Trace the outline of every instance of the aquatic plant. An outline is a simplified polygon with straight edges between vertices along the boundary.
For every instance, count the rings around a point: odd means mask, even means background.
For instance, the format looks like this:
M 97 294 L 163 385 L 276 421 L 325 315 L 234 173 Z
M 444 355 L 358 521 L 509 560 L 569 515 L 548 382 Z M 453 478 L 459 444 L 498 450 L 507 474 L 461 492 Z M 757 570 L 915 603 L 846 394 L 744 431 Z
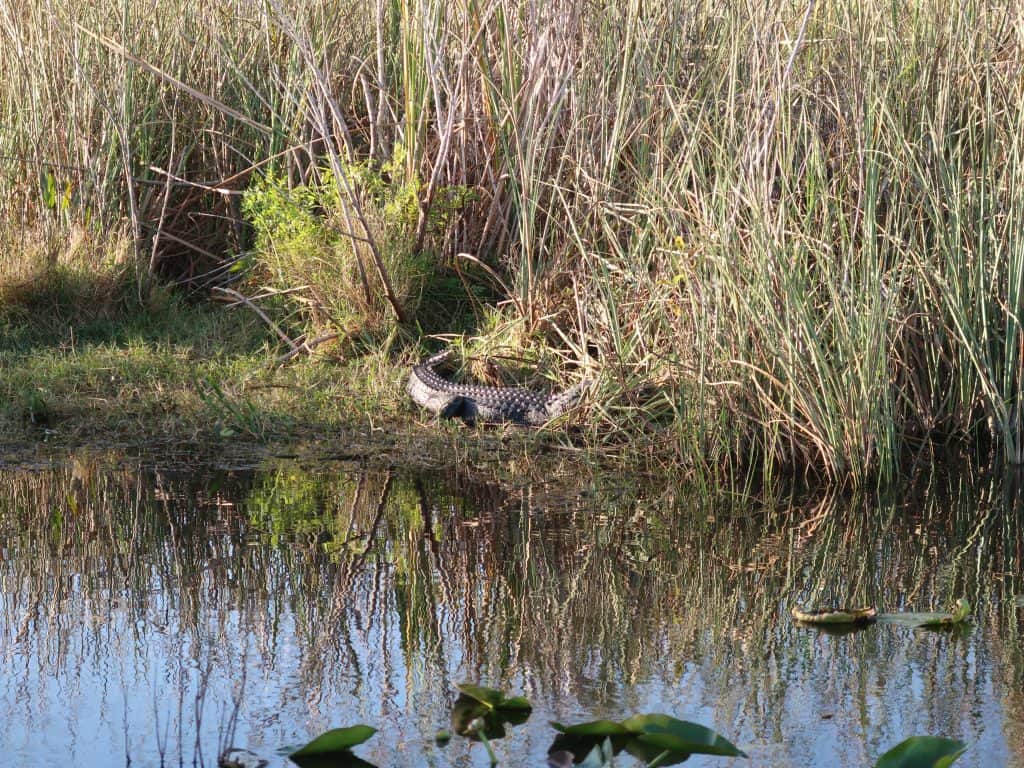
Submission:
M 349 766 L 353 768 L 357 766 L 369 766 L 369 764 L 354 756 L 351 752 L 352 748 L 368 740 L 377 732 L 375 728 L 363 724 L 352 726 L 332 729 L 318 736 L 300 748 L 288 752 L 289 759 L 301 766 L 311 766 L 325 765 L 328 759 L 331 766 Z
M 634 715 L 620 722 L 601 720 L 569 726 L 554 722 L 550 723 L 560 734 L 549 749 L 549 753 L 568 752 L 581 759 L 587 757 L 597 747 L 610 742 L 613 754 L 623 750 L 643 760 L 649 766 L 669 765 L 685 761 L 691 754 L 702 754 L 737 757 L 747 757 L 746 753 L 709 728 L 662 714 Z
M 505 737 L 505 724 L 516 726 L 526 722 L 532 710 L 532 706 L 524 696 L 508 697 L 499 690 L 466 683 L 456 685 L 460 693 L 452 709 L 451 716 L 452 727 L 455 733 L 481 742 L 487 751 L 492 765 L 497 765 L 497 759 L 489 740 Z M 436 739 L 440 745 L 446 743 L 449 739 L 440 736 Z
M 908 738 L 882 755 L 875 764 L 875 768 L 947 768 L 966 751 L 966 745 L 962 742 L 933 736 L 918 736 Z
M 950 612 L 918 612 L 906 611 L 895 613 L 878 613 L 874 607 L 850 608 L 801 608 L 794 606 L 791 610 L 792 617 L 802 624 L 828 626 L 858 626 L 863 627 L 876 622 L 901 625 L 916 628 L 938 628 L 959 626 L 968 621 L 971 610 L 970 602 L 965 598 L 958 598 Z
M 915 628 L 929 628 L 936 629 L 953 627 L 962 625 L 969 620 L 971 609 L 969 601 L 965 598 L 959 598 L 954 604 L 949 612 L 906 612 L 878 614 L 878 621 L 882 623 L 898 624 Z

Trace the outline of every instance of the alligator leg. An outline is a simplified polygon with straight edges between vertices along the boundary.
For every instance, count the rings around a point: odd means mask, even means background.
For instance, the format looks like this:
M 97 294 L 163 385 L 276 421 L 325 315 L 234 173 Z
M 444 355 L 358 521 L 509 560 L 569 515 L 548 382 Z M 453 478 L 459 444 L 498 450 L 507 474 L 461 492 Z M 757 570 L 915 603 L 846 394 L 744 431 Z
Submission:
M 460 395 L 451 395 L 439 404 L 438 416 L 445 419 L 460 418 L 467 421 L 468 424 L 472 422 L 466 418 L 468 412 L 466 398 Z

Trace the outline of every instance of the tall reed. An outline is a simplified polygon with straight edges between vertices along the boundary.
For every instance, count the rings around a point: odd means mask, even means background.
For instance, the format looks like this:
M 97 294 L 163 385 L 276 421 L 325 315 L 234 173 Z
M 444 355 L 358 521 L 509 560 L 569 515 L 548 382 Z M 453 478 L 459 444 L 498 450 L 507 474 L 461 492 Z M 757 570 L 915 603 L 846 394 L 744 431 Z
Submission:
M 488 280 L 505 301 L 487 309 L 482 324 L 521 344 L 556 351 L 561 364 L 596 369 L 600 383 L 590 424 L 592 441 L 635 446 L 716 468 L 756 462 L 770 469 L 801 468 L 857 483 L 894 476 L 909 458 L 959 440 L 996 445 L 1007 462 L 1024 461 L 1021 426 L 1022 180 L 1024 176 L 1021 11 L 1003 3 L 786 2 L 766 5 L 701 2 L 538 3 L 527 0 L 321 0 L 313 4 L 212 2 L 203 6 L 53 3 L 41 6 L 7 0 L 0 14 L 5 49 L 14 53 L 0 62 L 0 186 L 5 224 L 35 217 L 58 229 L 75 221 L 130 222 L 144 270 L 158 270 L 169 241 L 215 256 L 232 246 L 205 233 L 184 237 L 179 222 L 199 217 L 198 202 L 239 197 L 252 175 L 274 170 L 291 185 L 335 184 L 337 210 L 327 212 L 341 244 L 314 258 L 354 258 L 362 290 L 396 322 L 411 323 L 417 301 L 403 277 L 402 258 L 429 256 L 437 269 L 457 268 L 464 280 Z M 416 189 L 414 217 L 381 218 L 372 183 Z M 183 197 L 196 181 L 208 197 Z

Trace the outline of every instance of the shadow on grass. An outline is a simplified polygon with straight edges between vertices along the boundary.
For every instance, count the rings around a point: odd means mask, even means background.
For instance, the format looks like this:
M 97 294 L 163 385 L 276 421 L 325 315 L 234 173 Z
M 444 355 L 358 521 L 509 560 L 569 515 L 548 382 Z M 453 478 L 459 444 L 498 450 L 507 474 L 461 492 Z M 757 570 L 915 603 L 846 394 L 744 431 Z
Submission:
M 58 265 L 42 273 L 16 281 L 0 282 L 0 354 L 20 355 L 48 347 L 75 349 L 79 345 L 99 345 L 126 347 L 136 344 L 159 343 L 195 348 L 203 353 L 250 354 L 266 344 L 268 334 L 251 316 L 189 301 L 161 286 L 140 287 L 132 275 L 121 272 L 88 271 L 83 268 L 70 268 Z
M 58 265 L 34 277 L 0 283 L 0 434 L 27 440 L 57 434 L 102 433 L 140 435 L 204 431 L 263 434 L 278 420 L 278 404 L 257 405 L 239 388 L 249 374 L 265 368 L 273 349 L 267 330 L 250 312 L 228 310 L 212 304 L 190 302 L 159 286 L 141 290 L 131 274 L 73 269 Z

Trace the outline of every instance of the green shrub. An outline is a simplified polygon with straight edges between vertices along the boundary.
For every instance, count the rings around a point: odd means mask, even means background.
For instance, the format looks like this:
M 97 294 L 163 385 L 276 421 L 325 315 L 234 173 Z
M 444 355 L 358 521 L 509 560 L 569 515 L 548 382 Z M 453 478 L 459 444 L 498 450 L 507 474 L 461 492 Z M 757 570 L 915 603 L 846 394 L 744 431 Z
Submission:
M 350 232 L 342 184 L 329 169 L 320 169 L 314 182 L 290 188 L 284 180 L 270 173 L 250 188 L 244 196 L 243 213 L 256 231 L 253 280 L 267 291 L 277 292 L 296 325 L 314 330 L 334 329 L 350 333 L 387 330 L 394 318 L 363 242 L 366 235 Z M 380 250 L 382 259 L 398 299 L 409 315 L 414 316 L 424 284 L 434 268 L 428 253 L 415 253 L 414 232 L 416 223 L 418 182 L 399 184 L 390 181 L 384 169 L 378 172 L 365 163 L 349 165 L 345 170 L 349 182 L 361 197 L 364 217 Z

